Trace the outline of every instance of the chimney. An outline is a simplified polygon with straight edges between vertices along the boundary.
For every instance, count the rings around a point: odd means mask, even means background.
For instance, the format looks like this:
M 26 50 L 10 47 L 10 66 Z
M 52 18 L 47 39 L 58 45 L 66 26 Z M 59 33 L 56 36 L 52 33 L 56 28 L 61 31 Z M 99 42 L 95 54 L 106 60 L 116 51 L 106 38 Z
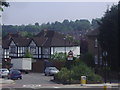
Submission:
M 44 29 L 44 38 L 46 35 L 48 30 L 46 29 Z

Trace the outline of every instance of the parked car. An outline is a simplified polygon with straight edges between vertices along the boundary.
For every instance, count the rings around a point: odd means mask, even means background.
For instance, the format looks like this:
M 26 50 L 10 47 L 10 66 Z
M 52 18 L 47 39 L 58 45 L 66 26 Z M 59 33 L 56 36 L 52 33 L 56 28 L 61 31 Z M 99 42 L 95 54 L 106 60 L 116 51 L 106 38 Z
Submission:
M 48 75 L 53 75 L 59 72 L 59 70 L 55 67 L 46 67 L 44 74 L 45 72 L 45 76 Z
M 9 72 L 9 70 L 5 68 L 1 68 L 3 69 L 0 69 L 0 77 L 7 77 Z
M 22 75 L 20 71 L 18 70 L 11 70 L 8 75 L 8 79 L 22 79 Z

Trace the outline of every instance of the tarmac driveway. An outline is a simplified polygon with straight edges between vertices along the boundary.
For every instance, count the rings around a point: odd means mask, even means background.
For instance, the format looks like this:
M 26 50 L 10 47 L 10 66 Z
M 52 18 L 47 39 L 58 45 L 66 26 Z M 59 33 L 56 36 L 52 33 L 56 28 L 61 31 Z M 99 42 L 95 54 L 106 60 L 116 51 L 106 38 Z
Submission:
M 53 79 L 53 76 L 45 76 L 44 73 L 30 73 L 28 74 L 23 74 L 23 79 L 21 80 L 15 80 L 15 84 L 54 84 L 56 83 L 49 81 Z

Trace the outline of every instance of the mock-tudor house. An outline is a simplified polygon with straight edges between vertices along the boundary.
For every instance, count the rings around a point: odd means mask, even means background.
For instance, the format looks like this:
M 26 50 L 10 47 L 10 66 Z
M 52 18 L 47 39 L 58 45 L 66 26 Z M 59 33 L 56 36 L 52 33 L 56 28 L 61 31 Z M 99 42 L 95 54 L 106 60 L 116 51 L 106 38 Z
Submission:
M 3 38 L 2 42 L 3 54 L 3 58 L 8 58 L 12 57 L 10 58 L 24 57 L 25 54 L 27 50 L 32 54 L 33 58 L 42 59 L 50 58 L 52 54 L 63 52 L 64 53 L 66 52 L 67 53 L 71 50 L 73 51 L 74 55 L 75 56 L 80 55 L 80 45 L 70 41 L 65 38 L 65 35 L 62 34 L 51 30 L 42 30 L 40 33 L 35 36 L 31 38 L 23 37 L 18 34 L 20 33 L 13 34 L 9 34 Z

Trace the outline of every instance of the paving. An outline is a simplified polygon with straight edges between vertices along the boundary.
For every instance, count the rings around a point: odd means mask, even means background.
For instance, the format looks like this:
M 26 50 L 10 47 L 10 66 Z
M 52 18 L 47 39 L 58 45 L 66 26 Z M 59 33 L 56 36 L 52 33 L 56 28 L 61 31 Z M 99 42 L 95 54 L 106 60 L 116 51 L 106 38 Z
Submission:
M 8 84 L 15 83 L 13 82 L 15 81 L 11 80 L 0 78 L 0 84 Z

